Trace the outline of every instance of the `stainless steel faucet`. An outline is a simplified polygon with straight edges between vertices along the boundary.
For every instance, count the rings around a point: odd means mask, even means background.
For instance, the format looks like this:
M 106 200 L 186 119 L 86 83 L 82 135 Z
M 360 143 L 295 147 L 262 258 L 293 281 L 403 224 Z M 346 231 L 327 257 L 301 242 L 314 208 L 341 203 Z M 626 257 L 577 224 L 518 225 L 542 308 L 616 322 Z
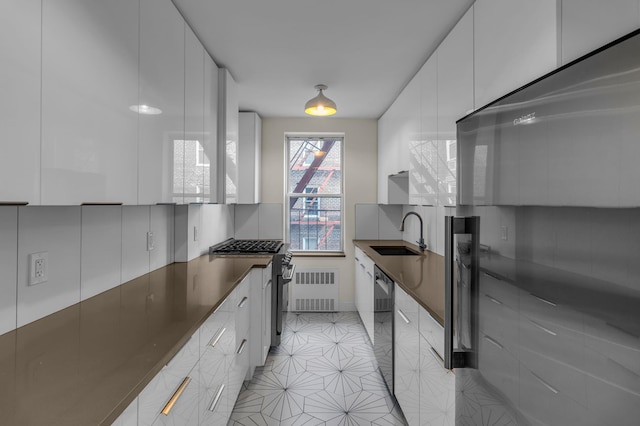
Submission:
M 418 241 L 416 241 L 420 250 L 424 251 L 427 247 L 424 241 L 423 232 L 423 221 L 420 215 L 414 211 L 410 211 L 404 215 L 399 231 L 404 231 L 404 226 L 406 218 L 410 215 L 413 215 L 417 216 L 420 222 L 420 237 Z

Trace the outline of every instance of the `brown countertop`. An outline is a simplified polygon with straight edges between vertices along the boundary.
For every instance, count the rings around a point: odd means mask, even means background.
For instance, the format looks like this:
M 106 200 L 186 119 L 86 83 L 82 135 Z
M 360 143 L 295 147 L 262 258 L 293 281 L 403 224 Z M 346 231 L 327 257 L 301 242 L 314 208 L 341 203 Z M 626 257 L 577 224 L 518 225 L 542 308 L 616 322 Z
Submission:
M 253 267 L 267 267 L 272 256 L 232 257 L 212 257 L 205 255 L 186 263 L 171 264 L 51 315 L 0 336 L 0 422 L 4 425 L 110 425 L 204 321 L 231 292 Z
M 404 246 L 419 251 L 416 245 L 400 240 L 353 240 L 354 244 L 373 260 L 375 264 L 406 292 L 410 295 L 437 320 L 444 326 L 444 268 L 445 264 L 444 257 L 427 250 L 418 256 L 383 256 L 374 251 L 370 246 Z

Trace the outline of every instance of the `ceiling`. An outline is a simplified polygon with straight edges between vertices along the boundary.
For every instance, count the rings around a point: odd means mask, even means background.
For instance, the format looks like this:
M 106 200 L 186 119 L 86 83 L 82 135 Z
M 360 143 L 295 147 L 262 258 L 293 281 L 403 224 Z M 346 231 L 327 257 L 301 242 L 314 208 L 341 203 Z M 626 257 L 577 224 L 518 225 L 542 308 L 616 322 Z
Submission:
M 218 66 L 228 69 L 238 85 L 240 110 L 257 112 L 263 117 L 305 117 L 303 108 L 306 101 L 317 94 L 314 85 L 321 83 L 328 85 L 325 95 L 335 101 L 338 107 L 336 118 L 379 118 L 475 0 L 177 0 L 173 0 L 198 36 Z

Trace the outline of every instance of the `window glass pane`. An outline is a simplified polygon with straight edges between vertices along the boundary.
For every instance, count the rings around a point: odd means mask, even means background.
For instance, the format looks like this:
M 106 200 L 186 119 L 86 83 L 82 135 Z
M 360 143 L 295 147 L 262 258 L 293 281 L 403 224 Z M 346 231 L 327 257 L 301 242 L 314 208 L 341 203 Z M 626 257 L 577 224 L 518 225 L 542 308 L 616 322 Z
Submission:
M 342 251 L 342 238 L 341 197 L 296 197 L 290 196 L 289 201 L 290 210 L 289 235 L 291 250 Z
M 342 181 L 341 158 L 342 151 L 340 139 L 290 139 L 288 156 L 289 160 L 288 181 L 288 193 L 306 193 L 311 192 L 306 188 L 314 188 L 315 193 L 326 194 L 340 194 Z

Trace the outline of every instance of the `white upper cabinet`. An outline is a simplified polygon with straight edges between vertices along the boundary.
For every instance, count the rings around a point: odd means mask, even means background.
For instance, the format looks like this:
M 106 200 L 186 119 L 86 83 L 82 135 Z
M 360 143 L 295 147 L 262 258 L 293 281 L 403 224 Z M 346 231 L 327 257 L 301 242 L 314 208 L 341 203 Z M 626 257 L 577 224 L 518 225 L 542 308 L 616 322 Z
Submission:
M 204 151 L 204 49 L 190 27 L 186 24 L 185 29 L 185 133 L 182 159 L 184 178 L 184 196 L 183 203 L 204 202 L 205 168 L 210 168 Z M 174 159 L 180 156 L 178 154 Z
M 438 170 L 437 151 L 438 142 L 437 138 L 438 132 L 438 123 L 437 119 L 438 115 L 437 107 L 438 103 L 437 82 L 438 75 L 437 72 L 438 54 L 433 54 L 427 61 L 416 78 L 419 79 L 421 88 L 420 108 L 421 112 L 420 117 L 420 148 L 419 155 L 416 160 L 412 155 L 412 161 L 417 161 L 420 166 L 422 178 L 422 183 L 419 188 L 419 202 L 416 204 L 425 205 L 435 205 L 437 202 L 438 186 L 437 175 Z
M 479 108 L 485 105 L 556 68 L 557 64 L 557 0 L 542 0 L 533 2 L 525 0 L 479 0 L 474 3 L 474 37 L 475 107 Z
M 153 204 L 161 202 L 183 202 L 184 182 L 182 171 L 182 163 L 178 158 L 182 151 L 184 137 L 185 87 L 185 25 L 183 19 L 170 0 L 140 0 L 140 65 L 139 104 L 155 108 L 156 114 L 139 114 L 139 178 L 138 182 L 139 204 Z
M 473 92 L 474 88 L 473 63 L 473 6 L 463 17 L 440 45 L 437 52 L 437 157 L 438 205 L 456 205 L 457 152 L 456 135 L 456 121 L 472 111 L 474 104 Z
M 5 0 L 0 3 L 0 51 L 3 59 L 0 68 L 0 79 L 2 86 L 0 101 L 0 119 L 3 135 L 0 145 L 0 182 L 0 201 L 26 201 L 32 204 L 38 204 L 40 200 L 40 106 L 41 36 L 41 0 Z
M 388 181 L 389 175 L 409 170 L 409 160 L 407 153 L 411 141 L 417 140 L 420 132 L 420 86 L 418 81 L 414 78 L 403 90 L 394 102 L 379 120 L 378 135 L 378 202 L 384 204 L 389 203 L 389 190 Z
M 640 24 L 640 0 L 610 0 L 605 2 L 597 0 L 563 0 L 561 3 L 562 7 L 561 16 L 561 39 L 562 43 L 561 54 L 561 66 L 624 35 L 638 28 Z
M 218 70 L 217 66 L 209 55 L 205 51 L 204 58 L 204 123 L 203 146 L 203 200 L 205 203 L 217 201 L 217 178 L 216 167 L 218 164 L 217 142 L 218 98 Z
M 238 175 L 237 196 L 237 203 L 242 204 L 255 204 L 260 202 L 261 144 L 261 130 L 262 128 L 260 115 L 254 112 L 240 112 L 239 117 L 238 150 L 237 166 L 239 171 Z
M 138 3 L 125 0 L 107 1 L 59 0 L 42 3 L 42 165 L 42 204 L 78 204 L 84 202 L 120 202 L 134 205 L 137 201 L 137 135 L 138 115 L 129 108 L 137 104 L 139 13 Z
M 219 175 L 218 178 L 223 180 L 224 192 L 224 204 L 232 204 L 237 203 L 238 167 L 238 150 L 239 104 L 237 86 L 233 78 L 227 69 L 219 69 L 219 99 L 218 110 L 219 114 L 218 127 L 218 139 L 220 146 L 219 154 L 225 156 L 224 168 L 224 176 Z

